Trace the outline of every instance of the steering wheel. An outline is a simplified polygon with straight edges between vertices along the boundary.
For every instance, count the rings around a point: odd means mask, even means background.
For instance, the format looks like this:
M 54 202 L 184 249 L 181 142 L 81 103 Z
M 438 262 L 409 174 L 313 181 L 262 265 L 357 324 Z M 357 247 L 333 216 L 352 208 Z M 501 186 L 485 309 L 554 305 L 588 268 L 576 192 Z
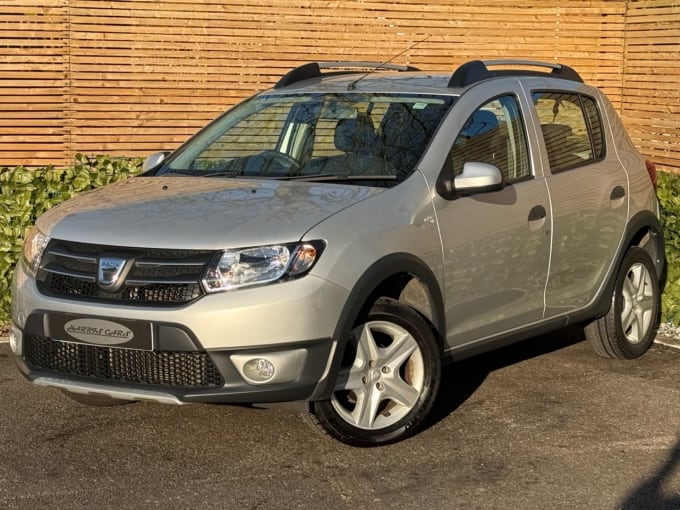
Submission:
M 247 168 L 251 168 L 254 174 L 261 173 L 265 175 L 285 176 L 296 175 L 299 171 L 301 167 L 298 161 L 290 155 L 274 150 L 267 150 L 249 158 Z

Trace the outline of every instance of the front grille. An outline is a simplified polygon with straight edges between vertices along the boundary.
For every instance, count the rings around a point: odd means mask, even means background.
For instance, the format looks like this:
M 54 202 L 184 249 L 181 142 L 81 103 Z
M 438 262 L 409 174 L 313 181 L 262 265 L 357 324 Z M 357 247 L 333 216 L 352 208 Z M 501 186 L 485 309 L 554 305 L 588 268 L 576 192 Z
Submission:
M 82 344 L 54 341 L 47 337 L 28 335 L 25 342 L 25 355 L 28 362 L 34 367 L 63 374 L 93 378 L 98 380 L 188 388 L 220 387 L 225 382 L 207 352 L 144 351 L 94 346 Z
M 53 240 L 45 250 L 38 275 L 38 287 L 42 293 L 56 296 L 94 301 L 123 302 L 134 304 L 174 305 L 183 304 L 199 298 L 204 294 L 200 281 L 206 265 L 212 256 L 212 251 L 123 248 Z M 99 258 L 103 256 L 114 256 L 133 261 L 129 272 L 125 275 L 123 283 L 112 290 L 105 289 L 97 283 Z

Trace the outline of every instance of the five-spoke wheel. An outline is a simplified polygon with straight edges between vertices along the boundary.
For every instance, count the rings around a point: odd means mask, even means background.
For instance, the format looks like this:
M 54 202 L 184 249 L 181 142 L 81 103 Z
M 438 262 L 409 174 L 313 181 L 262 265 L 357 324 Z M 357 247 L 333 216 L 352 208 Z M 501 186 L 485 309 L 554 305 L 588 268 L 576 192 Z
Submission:
M 633 246 L 626 254 L 618 271 L 610 310 L 606 315 L 588 324 L 585 329 L 586 336 L 596 353 L 602 356 L 613 358 L 636 358 L 645 353 L 652 344 L 659 324 L 660 292 L 654 264 L 645 250 Z
M 344 364 L 338 374 L 334 392 L 328 401 L 314 403 L 312 421 L 327 433 L 344 442 L 358 446 L 374 446 L 402 439 L 413 433 L 422 425 L 430 410 L 437 392 L 441 375 L 441 357 L 440 348 L 429 324 L 414 310 L 396 301 L 384 299 L 374 305 L 367 317 L 356 326 L 352 333 L 352 338 L 348 345 Z

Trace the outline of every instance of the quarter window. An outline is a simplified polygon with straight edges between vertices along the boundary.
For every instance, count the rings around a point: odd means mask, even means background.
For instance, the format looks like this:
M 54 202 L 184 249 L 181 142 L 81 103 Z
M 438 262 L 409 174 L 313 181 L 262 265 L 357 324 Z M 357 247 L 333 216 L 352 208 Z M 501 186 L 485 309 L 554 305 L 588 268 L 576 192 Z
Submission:
M 540 123 L 551 170 L 554 173 L 585 165 L 604 158 L 604 144 L 602 126 L 596 103 L 593 99 L 582 95 L 556 92 L 535 92 L 532 97 Z
M 495 165 L 501 172 L 508 183 L 515 182 L 531 177 L 526 136 L 522 119 L 517 99 L 513 96 L 503 96 L 484 104 L 469 117 L 455 141 L 450 155 L 455 175 L 461 174 L 465 162 L 481 162 Z
M 604 156 L 604 145 L 602 125 L 598 109 L 596 103 L 592 98 L 585 96 L 580 96 L 585 110 L 591 137 L 595 159 L 602 159 Z

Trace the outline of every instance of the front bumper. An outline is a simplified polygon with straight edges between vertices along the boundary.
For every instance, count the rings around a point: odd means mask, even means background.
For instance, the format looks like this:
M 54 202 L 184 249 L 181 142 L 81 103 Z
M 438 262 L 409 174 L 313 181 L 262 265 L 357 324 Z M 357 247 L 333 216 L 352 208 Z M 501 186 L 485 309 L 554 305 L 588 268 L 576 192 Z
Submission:
M 20 371 L 35 384 L 56 387 L 78 393 L 91 393 L 132 400 L 152 400 L 165 403 L 211 402 L 238 403 L 268 403 L 325 399 L 329 373 L 337 347 L 331 337 L 347 294 L 344 289 L 312 276 L 285 283 L 206 296 L 186 306 L 173 308 L 123 306 L 53 298 L 38 293 L 34 282 L 19 265 L 16 270 L 13 292 L 12 346 Z M 127 349 L 119 346 L 74 341 L 66 336 L 63 330 L 55 331 L 53 316 L 66 314 L 70 317 L 128 323 L 134 321 L 147 324 L 153 332 L 154 341 L 152 350 Z M 269 359 L 275 365 L 275 376 L 267 382 L 254 382 L 244 375 L 244 366 L 250 359 Z

